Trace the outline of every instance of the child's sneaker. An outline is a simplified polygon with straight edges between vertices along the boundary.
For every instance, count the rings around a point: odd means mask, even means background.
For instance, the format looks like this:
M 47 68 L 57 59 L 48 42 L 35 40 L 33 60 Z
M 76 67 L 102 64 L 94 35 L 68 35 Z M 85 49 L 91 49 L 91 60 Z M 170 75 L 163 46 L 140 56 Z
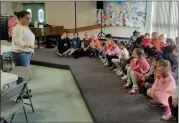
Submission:
M 165 106 L 164 109 L 163 115 L 164 113 L 164 115 L 168 115 L 172 112 L 171 111 L 169 106 Z
M 122 76 L 123 74 L 122 70 L 121 72 L 117 73 L 118 76 Z
M 124 80 L 127 80 L 128 76 L 127 78 L 127 75 L 124 76 L 120 79 Z
M 170 114 L 168 115 L 163 115 L 161 119 L 167 121 L 171 120 L 170 121 L 176 120 L 176 117 L 175 117 Z
M 130 88 L 130 85 L 126 84 L 122 86 L 124 87 L 122 88 L 126 89 Z
M 133 89 L 129 91 L 128 90 L 128 94 L 132 95 L 137 94 L 139 94 L 139 90 L 137 89 Z
M 151 106 L 164 107 L 163 105 L 159 103 L 154 100 L 150 100 L 149 99 L 150 103 Z
M 117 68 L 113 70 L 114 72 L 118 71 L 118 68 Z

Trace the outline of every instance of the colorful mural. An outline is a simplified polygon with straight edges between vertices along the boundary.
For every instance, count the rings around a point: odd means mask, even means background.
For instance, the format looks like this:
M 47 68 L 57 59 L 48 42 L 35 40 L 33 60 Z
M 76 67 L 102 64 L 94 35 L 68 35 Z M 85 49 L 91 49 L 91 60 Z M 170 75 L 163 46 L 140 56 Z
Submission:
M 147 2 L 130 2 L 118 1 L 116 2 L 112 1 L 110 2 L 105 2 L 105 8 L 103 12 L 102 11 L 103 24 L 105 24 L 107 26 L 126 26 L 130 27 L 139 28 L 145 27 L 147 11 Z M 97 10 L 97 19 L 98 23 L 101 23 L 101 10 Z

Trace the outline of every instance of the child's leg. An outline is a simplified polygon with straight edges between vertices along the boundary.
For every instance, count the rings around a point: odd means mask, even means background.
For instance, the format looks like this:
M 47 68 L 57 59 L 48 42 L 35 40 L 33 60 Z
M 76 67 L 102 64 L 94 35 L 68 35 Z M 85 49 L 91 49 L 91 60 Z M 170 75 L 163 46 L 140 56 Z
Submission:
M 131 79 L 130 72 L 131 74 L 131 67 L 129 67 L 131 66 L 127 67 L 127 77 L 128 77 L 126 86 L 128 86 L 132 84 Z
M 138 85 L 137 82 L 136 77 L 133 71 L 131 69 L 130 76 L 130 77 L 132 81 L 133 86 L 131 87 L 134 89 L 138 89 Z
M 151 88 L 147 90 L 147 95 L 153 99 L 154 99 L 154 95 L 155 91 Z
M 115 67 L 120 68 L 119 63 L 120 63 L 120 59 L 114 58 L 111 60 Z
M 155 100 L 160 103 L 164 105 L 165 106 L 169 106 L 168 99 L 170 95 L 167 93 L 159 91 L 155 91 L 155 93 L 154 100 Z
M 70 56 L 74 54 L 75 52 L 75 51 L 79 50 L 77 49 L 72 48 L 70 52 L 67 54 Z
M 175 117 L 178 117 L 178 106 L 176 107 L 175 108 L 172 104 L 172 96 L 171 96 L 168 98 L 168 102 L 171 110 L 171 115 Z
M 152 84 L 148 82 L 145 83 L 145 88 L 148 89 L 152 87 Z

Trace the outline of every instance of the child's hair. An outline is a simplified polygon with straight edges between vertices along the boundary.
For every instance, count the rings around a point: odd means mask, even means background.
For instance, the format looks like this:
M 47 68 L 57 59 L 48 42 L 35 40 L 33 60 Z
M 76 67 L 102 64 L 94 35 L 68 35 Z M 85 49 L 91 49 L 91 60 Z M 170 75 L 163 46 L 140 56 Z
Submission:
M 164 68 L 165 69 L 169 70 L 170 66 L 170 63 L 166 60 L 162 59 L 157 62 L 159 66 Z
M 126 47 L 124 41 L 120 41 L 122 42 L 119 42 L 119 44 L 125 47 Z
M 152 39 L 154 36 L 154 40 L 157 40 L 159 36 L 158 32 L 153 32 L 152 35 Z
M 145 33 L 145 36 L 149 36 L 150 38 L 150 34 L 149 33 Z
M 106 34 L 105 37 L 111 39 L 112 39 L 112 35 L 110 34 Z
M 164 59 L 159 55 L 155 55 L 151 58 L 154 59 L 156 60 L 157 63 L 158 61 Z
M 79 35 L 79 33 L 77 32 L 75 33 L 73 33 L 73 37 L 76 33 L 78 37 Z
M 139 48 L 135 48 L 134 50 L 136 54 L 140 57 L 144 55 L 144 51 L 143 50 Z
M 114 39 L 113 42 L 117 45 L 119 45 L 119 41 L 116 39 Z

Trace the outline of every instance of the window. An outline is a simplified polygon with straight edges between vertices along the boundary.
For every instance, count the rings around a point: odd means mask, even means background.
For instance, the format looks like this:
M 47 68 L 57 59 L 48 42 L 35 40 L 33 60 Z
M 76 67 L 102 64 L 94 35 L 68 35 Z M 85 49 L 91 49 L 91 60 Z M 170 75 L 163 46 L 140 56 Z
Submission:
M 32 13 L 31 9 L 27 9 L 27 10 L 30 14 L 30 18 L 32 19 Z M 31 21 L 31 20 L 30 19 L 30 21 Z
M 40 23 L 44 22 L 44 13 L 43 9 L 39 9 L 38 12 L 38 18 L 39 22 L 42 22 Z

